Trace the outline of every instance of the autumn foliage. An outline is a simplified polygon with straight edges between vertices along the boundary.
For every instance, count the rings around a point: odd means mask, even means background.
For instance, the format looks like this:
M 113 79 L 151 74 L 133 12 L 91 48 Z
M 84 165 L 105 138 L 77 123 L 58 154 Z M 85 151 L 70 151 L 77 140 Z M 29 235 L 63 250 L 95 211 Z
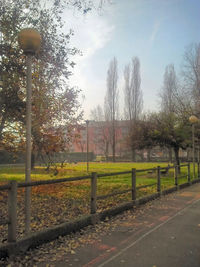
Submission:
M 59 1 L 54 1 L 51 5 L 47 6 L 39 0 L 28 1 L 22 0 L 10 0 L 8 1 L 3 1 L 0 8 L 0 76 L 3 84 L 0 90 L 0 148 L 11 152 L 20 151 L 24 151 L 25 145 L 25 115 L 26 89 L 26 57 L 18 45 L 18 32 L 27 26 L 37 29 L 41 35 L 42 41 L 42 45 L 40 50 L 33 59 L 32 74 L 32 134 L 33 154 L 44 153 L 49 154 L 53 152 L 65 149 L 71 138 L 71 127 L 76 124 L 80 120 L 82 116 L 78 99 L 80 90 L 76 88 L 71 88 L 68 84 L 68 78 L 72 73 L 74 65 L 72 58 L 79 50 L 70 46 L 70 39 L 73 34 L 71 30 L 69 33 L 63 33 L 63 23 L 61 18 L 63 10 L 63 4 Z

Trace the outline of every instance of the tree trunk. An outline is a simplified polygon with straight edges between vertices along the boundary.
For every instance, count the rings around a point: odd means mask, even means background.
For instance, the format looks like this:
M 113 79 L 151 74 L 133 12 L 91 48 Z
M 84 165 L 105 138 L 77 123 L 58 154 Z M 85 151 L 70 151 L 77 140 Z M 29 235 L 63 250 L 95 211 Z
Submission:
M 180 165 L 179 152 L 179 147 L 174 147 L 175 160 L 176 164 L 177 166 L 178 164 L 178 172 L 180 175 Z
M 132 148 L 132 161 L 135 162 L 136 160 L 136 152 L 134 148 Z
M 108 162 L 109 146 L 109 142 L 106 142 L 106 147 L 105 152 L 106 162 Z
M 186 151 L 187 153 L 187 162 L 191 161 L 190 160 L 190 152 L 189 154 L 190 151 L 188 147 Z
M 142 149 L 140 152 L 141 161 L 144 162 L 144 154 Z
M 169 162 L 173 163 L 171 162 L 173 162 L 172 155 L 172 148 L 170 148 L 168 149 L 169 155 Z
M 33 170 L 35 166 L 35 155 L 32 151 L 31 156 L 31 170 Z
M 5 116 L 3 116 L 3 117 L 0 124 L 0 141 L 2 138 L 2 133 L 5 126 L 5 122 L 6 122 Z
M 112 138 L 113 139 L 112 142 L 113 158 L 113 162 L 117 161 L 116 160 L 115 155 L 115 122 L 113 118 L 113 123 L 112 136 L 113 134 Z
M 151 160 L 151 149 L 147 149 L 147 161 L 150 162 Z

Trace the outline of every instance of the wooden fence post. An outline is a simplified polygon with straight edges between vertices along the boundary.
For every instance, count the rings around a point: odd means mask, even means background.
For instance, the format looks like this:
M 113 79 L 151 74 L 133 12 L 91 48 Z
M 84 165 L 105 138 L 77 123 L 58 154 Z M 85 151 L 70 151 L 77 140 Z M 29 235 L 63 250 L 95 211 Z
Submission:
M 160 196 L 161 192 L 161 179 L 160 166 L 158 166 L 157 169 L 157 191 L 159 194 Z
M 136 170 L 134 167 L 132 170 L 132 200 L 136 200 Z
M 191 183 L 191 179 L 190 170 L 190 163 L 188 163 L 188 183 Z
M 90 206 L 91 210 L 91 214 L 95 214 L 97 209 L 96 206 L 96 200 L 97 184 L 97 173 L 95 172 L 92 173 L 91 182 L 91 208 Z
M 16 240 L 16 236 L 17 218 L 17 182 L 15 181 L 11 181 L 10 184 L 11 187 L 9 191 L 8 192 L 8 221 L 9 219 L 8 228 L 8 242 L 15 242 Z
M 174 165 L 174 180 L 176 188 L 178 189 L 178 166 L 176 165 Z

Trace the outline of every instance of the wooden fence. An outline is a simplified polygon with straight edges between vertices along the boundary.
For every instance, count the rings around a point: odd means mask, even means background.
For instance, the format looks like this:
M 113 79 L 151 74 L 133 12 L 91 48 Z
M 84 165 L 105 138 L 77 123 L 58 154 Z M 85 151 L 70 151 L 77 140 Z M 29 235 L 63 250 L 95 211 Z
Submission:
M 162 179 L 168 173 L 170 169 L 174 170 L 174 174 L 173 178 L 175 187 L 172 187 L 176 190 L 181 186 L 188 185 L 194 182 L 198 182 L 200 178 L 199 167 L 199 162 L 197 165 L 197 180 L 194 176 L 192 181 L 191 179 L 190 163 L 178 166 L 159 167 L 148 169 L 143 169 L 139 170 L 133 169 L 129 171 L 100 174 L 94 172 L 90 175 L 86 176 L 74 177 L 58 179 L 50 180 L 46 180 L 27 182 L 22 182 L 12 181 L 5 185 L 0 185 L 0 191 L 4 190 L 8 190 L 8 217 L 6 220 L 0 219 L 0 225 L 8 225 L 8 242 L 16 242 L 17 216 L 17 192 L 18 188 L 24 188 L 52 184 L 90 179 L 91 181 L 90 212 L 91 214 L 95 214 L 97 211 L 97 201 L 100 200 L 117 195 L 126 193 L 131 191 L 131 200 L 136 202 L 137 196 L 137 190 L 143 189 L 149 187 L 156 186 L 156 190 L 158 195 L 164 194 L 168 191 L 166 190 L 161 191 Z M 126 174 L 131 174 L 131 188 L 126 190 L 120 191 L 105 195 L 97 195 L 97 180 L 104 177 L 115 176 L 120 176 Z M 150 173 L 156 176 L 156 183 L 149 184 L 143 185 L 137 187 L 136 184 L 137 174 L 144 172 Z M 187 167 L 187 174 L 183 175 L 182 176 L 178 175 L 179 171 L 181 167 Z M 183 184 L 179 184 L 179 178 L 187 178 L 187 182 Z

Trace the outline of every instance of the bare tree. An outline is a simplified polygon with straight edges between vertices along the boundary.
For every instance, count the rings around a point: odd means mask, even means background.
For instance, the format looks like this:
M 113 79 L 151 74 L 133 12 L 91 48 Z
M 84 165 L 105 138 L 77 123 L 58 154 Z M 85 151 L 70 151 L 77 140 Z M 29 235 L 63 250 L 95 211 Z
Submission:
M 143 100 L 142 91 L 140 87 L 141 83 L 140 70 L 140 63 L 139 59 L 136 57 L 132 59 L 132 63 L 131 65 L 129 64 L 125 66 L 124 72 L 124 76 L 125 84 L 124 89 L 125 105 L 124 110 L 125 118 L 131 121 L 135 121 L 136 120 L 140 117 L 142 110 L 143 104 Z
M 124 79 L 125 83 L 124 90 L 124 98 L 125 102 L 124 111 L 125 119 L 129 120 L 129 136 L 132 136 L 132 132 L 134 128 L 134 125 L 141 115 L 142 111 L 143 104 L 143 100 L 142 91 L 140 85 L 141 85 L 140 68 L 140 63 L 139 59 L 136 57 L 132 59 L 132 63 L 125 66 L 124 73 Z M 133 141 L 131 143 L 132 156 L 132 160 L 135 161 L 135 151 L 136 147 L 132 137 L 128 139 Z
M 192 44 L 186 48 L 186 50 L 184 56 L 183 72 L 182 73 L 184 81 L 185 94 L 187 95 L 187 99 L 191 101 L 189 102 L 192 103 L 192 108 L 194 113 L 196 113 L 199 117 L 200 113 L 200 43 L 196 44 Z
M 171 64 L 166 66 L 164 75 L 163 86 L 160 94 L 161 102 L 161 110 L 164 112 L 168 113 L 175 112 L 176 110 L 177 102 L 176 104 L 177 97 L 176 99 L 177 93 L 177 89 L 178 89 L 176 73 L 173 64 Z
M 110 141 L 109 128 L 110 124 L 105 115 L 105 113 L 103 109 L 99 104 L 98 106 L 91 110 L 90 118 L 96 122 L 96 128 L 98 129 L 97 133 L 94 138 L 94 142 L 97 147 L 102 151 L 106 158 L 107 161 L 108 159 L 109 147 Z
M 90 115 L 91 120 L 98 121 L 96 122 L 104 121 L 105 119 L 104 112 L 101 106 L 99 105 L 98 105 L 93 109 L 91 110 Z
M 166 66 L 164 75 L 163 84 L 160 94 L 161 103 L 160 101 L 161 107 L 161 111 L 163 112 L 171 118 L 171 114 L 175 113 L 177 111 L 178 103 L 177 99 L 178 93 L 178 87 L 176 74 L 173 63 L 171 64 Z M 172 148 L 170 147 L 168 147 L 169 155 L 169 161 L 173 162 L 172 161 Z M 174 125 L 173 126 L 173 121 L 169 121 L 170 128 L 173 129 Z
M 105 115 L 109 122 L 110 120 L 111 124 L 111 132 L 112 148 L 113 162 L 115 162 L 115 157 L 116 137 L 116 120 L 118 112 L 118 93 L 117 84 L 118 78 L 117 63 L 117 59 L 114 57 L 111 62 L 110 61 L 109 68 L 107 74 L 107 90 L 105 98 Z

